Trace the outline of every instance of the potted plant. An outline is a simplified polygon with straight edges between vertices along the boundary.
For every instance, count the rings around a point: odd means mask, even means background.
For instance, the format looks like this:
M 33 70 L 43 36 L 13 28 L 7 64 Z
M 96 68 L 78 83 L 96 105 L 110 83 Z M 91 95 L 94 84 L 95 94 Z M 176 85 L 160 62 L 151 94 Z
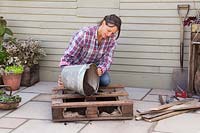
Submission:
M 4 41 L 4 40 L 13 36 L 13 32 L 7 27 L 7 22 L 1 15 L 0 17 L 0 68 L 2 68 L 2 66 L 3 66 L 5 62 L 7 57 L 7 53 L 6 50 L 2 45 L 2 44 Z M 0 76 L 0 84 L 2 84 L 2 79 Z
M 2 75 L 2 77 L 4 85 L 6 85 L 10 86 L 9 90 L 10 89 L 13 91 L 18 90 L 20 87 L 21 80 L 21 76 L 23 72 L 24 69 L 22 65 L 8 65 L 10 66 L 5 66 L 4 70 L 1 75 Z
M 12 39 L 8 41 L 3 43 L 3 46 L 6 50 L 9 55 L 13 57 L 18 57 L 19 60 L 22 66 L 24 66 L 24 71 L 22 75 L 21 85 L 24 86 L 30 86 L 39 81 L 39 60 L 46 55 L 45 51 L 40 47 L 40 42 L 36 40 L 34 40 L 30 38 L 31 39 L 23 40 Z M 13 61 L 12 59 L 11 61 Z
M 0 17 L 0 63 L 1 65 L 4 61 L 7 55 L 5 50 L 2 46 L 2 44 L 4 40 L 6 35 L 12 36 L 13 34 L 13 33 L 7 26 L 7 22 L 1 15 Z
M 0 90 L 0 109 L 5 109 L 6 110 L 10 109 L 14 109 L 18 107 L 18 106 L 21 101 L 21 97 L 18 95 L 13 96 L 12 93 L 12 91 L 10 91 L 10 94 L 7 94 L 4 90 Z

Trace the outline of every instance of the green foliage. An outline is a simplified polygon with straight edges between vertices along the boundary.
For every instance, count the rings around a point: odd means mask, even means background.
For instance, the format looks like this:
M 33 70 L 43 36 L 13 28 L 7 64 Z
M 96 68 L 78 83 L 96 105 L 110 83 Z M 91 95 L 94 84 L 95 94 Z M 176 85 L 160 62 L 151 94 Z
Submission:
M 1 88 L 0 93 L 0 103 L 14 103 L 21 102 L 21 97 L 18 95 L 14 95 L 16 96 L 6 94 L 5 90 L 2 90 Z
M 21 102 L 21 97 L 19 95 L 13 96 L 8 95 L 4 92 L 5 93 L 0 93 L 0 103 L 12 103 Z
M 5 61 L 7 57 L 7 53 L 3 47 L 2 46 L 1 44 L 0 47 L 0 64 L 3 64 Z
M 1 90 L 0 91 L 0 95 L 6 94 L 5 93 L 5 91 Z
M 3 43 L 3 46 L 6 50 L 9 55 L 7 62 L 7 65 L 11 64 L 14 65 L 18 65 L 20 64 L 24 66 L 29 66 L 29 67 L 35 64 L 38 64 L 40 59 L 46 55 L 45 51 L 40 47 L 40 42 L 36 40 L 30 39 L 26 40 L 8 40 L 8 41 Z
M 4 47 L 2 47 L 2 43 L 3 43 L 5 39 L 5 35 L 9 35 L 9 39 L 13 34 L 13 33 L 7 26 L 7 22 L 1 15 L 0 17 L 0 64 L 3 64 L 5 62 L 8 55 Z
M 17 66 L 13 65 L 15 66 L 6 66 L 5 69 L 5 73 L 10 73 L 19 74 L 23 73 L 24 70 L 22 65 Z
M 6 34 L 12 36 L 13 35 L 13 31 L 12 33 L 11 28 L 10 30 L 7 26 L 7 22 L 1 15 L 0 20 L 0 44 L 2 44 L 4 37 Z

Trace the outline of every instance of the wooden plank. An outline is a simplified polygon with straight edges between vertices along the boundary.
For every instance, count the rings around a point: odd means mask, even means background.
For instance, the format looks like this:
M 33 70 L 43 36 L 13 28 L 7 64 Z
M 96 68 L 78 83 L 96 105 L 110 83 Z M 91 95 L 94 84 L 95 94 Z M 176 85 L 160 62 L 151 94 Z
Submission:
M 63 114 L 64 108 L 57 108 L 59 109 L 52 108 L 52 119 L 63 119 L 64 118 L 62 114 Z M 62 104 L 63 102 L 63 100 L 61 99 L 52 99 L 52 105 L 55 104 Z M 57 94 L 62 94 L 62 92 L 60 92 L 52 91 L 52 95 Z
M 76 120 L 80 121 L 81 119 L 81 121 L 96 120 L 130 120 L 133 118 L 131 117 L 121 117 L 119 116 L 115 117 L 117 116 L 103 117 L 99 117 L 87 118 L 83 117 L 85 118 L 75 118 L 64 116 L 64 119 L 54 119 L 53 121 L 57 122 L 61 122 L 64 121 L 62 122 L 67 121 L 78 121 Z
M 169 46 L 179 46 L 179 38 L 175 39 L 170 38 L 172 39 L 158 38 L 160 37 L 156 38 L 144 38 L 144 36 L 141 40 L 141 38 L 135 38 L 137 37 L 133 38 L 121 37 L 118 39 L 118 43 L 122 44 L 137 45 L 148 45 L 152 46 L 152 45 L 156 46 L 160 46 L 164 45 Z M 190 41 L 190 39 L 185 39 L 184 41 L 187 47 L 188 45 L 189 47 Z
M 114 64 L 112 65 L 110 70 L 113 71 L 122 71 L 120 72 L 124 71 L 128 72 L 126 71 L 133 72 L 140 72 L 155 73 L 172 73 L 174 68 L 175 67 L 166 67 L 150 66 L 141 66 L 127 65 L 128 66 L 122 65 L 116 65 Z
M 101 86 L 98 88 L 105 91 L 108 89 L 118 89 L 126 87 L 125 86 L 121 84 L 110 84 L 110 85 L 105 87 Z M 51 90 L 55 91 L 64 90 L 69 90 L 66 88 L 55 87 Z M 69 91 L 71 91 L 70 89 Z
M 122 30 L 134 30 L 141 31 L 139 30 L 145 29 L 147 31 L 178 31 L 180 30 L 180 26 L 178 25 L 163 25 L 159 24 L 155 25 L 149 24 L 142 24 L 144 23 L 140 24 L 139 23 L 135 24 L 133 23 L 129 24 L 131 23 L 126 24 L 126 23 L 122 25 Z
M 66 42 L 71 38 L 71 36 L 67 36 L 55 35 L 42 35 L 32 34 L 28 34 L 14 33 L 15 34 L 15 38 L 16 37 L 19 39 L 26 39 L 30 38 L 30 36 L 34 38 L 35 40 L 44 41 L 51 41 L 55 43 L 56 41 L 61 42 L 67 41 Z
M 145 111 L 137 114 L 140 115 L 151 114 L 156 113 L 163 112 L 163 110 L 167 109 L 176 105 L 180 105 L 188 102 L 191 102 L 191 100 L 184 100 L 180 101 L 177 101 L 167 104 L 162 105 L 158 107 L 149 109 L 148 111 Z
M 150 59 L 152 60 L 148 59 L 131 59 L 125 58 L 127 59 L 117 58 L 113 58 L 113 62 L 114 64 L 133 65 L 149 66 L 161 66 L 165 67 L 163 66 L 167 67 L 165 66 L 172 67 L 178 67 L 179 65 L 179 61 L 177 60 L 156 60 Z M 184 67 L 187 67 L 187 63 L 189 63 L 185 61 L 184 63 Z M 46 62 L 47 64 L 49 63 L 47 62 Z
M 111 13 L 112 12 L 114 14 L 119 15 L 119 9 L 109 8 L 78 8 L 77 11 L 77 16 L 82 17 L 104 17 L 106 15 Z M 95 15 L 94 13 L 95 11 Z
M 179 47 L 175 46 L 150 46 L 140 45 L 142 46 L 137 45 L 128 45 L 124 44 L 125 45 L 121 44 L 123 45 L 118 45 L 118 48 L 117 46 L 116 51 L 124 51 L 131 52 L 129 51 L 136 52 L 153 52 L 157 53 L 155 52 L 168 53 L 176 53 L 180 52 L 178 50 Z M 188 47 L 185 47 L 185 51 L 183 52 L 188 53 Z M 133 46 L 136 48 L 134 49 L 133 50 Z
M 52 109 L 52 117 L 53 121 L 55 119 L 64 119 L 64 116 L 62 115 L 64 110 L 63 108 L 55 108 L 57 109 L 53 108 Z
M 140 9 L 144 10 L 148 9 L 149 10 L 175 10 L 178 8 L 175 5 L 174 1 L 175 2 L 174 0 L 173 0 L 170 2 L 166 0 L 167 1 L 161 2 L 162 1 L 156 2 L 154 0 L 154 2 L 151 0 L 151 2 L 150 2 L 147 0 L 147 2 L 143 2 L 139 1 L 135 3 L 133 2 L 126 2 L 124 3 L 120 1 L 120 9 L 132 9 L 136 10 L 137 9 L 142 10 Z M 193 4 L 190 3 L 192 2 L 184 2 L 184 4 L 190 4 L 190 9 L 195 8 Z
M 124 31 L 120 32 L 122 33 L 121 37 L 131 37 L 138 38 L 136 37 L 143 38 L 151 38 L 156 39 L 154 38 L 159 38 L 168 39 L 166 38 L 170 39 L 173 38 L 171 39 L 175 39 L 179 38 L 179 36 L 178 32 L 162 31 L 144 31 L 146 32 L 142 31 L 133 31 L 129 30 L 131 31 Z M 185 38 L 189 39 L 189 38 L 187 35 Z
M 153 109 L 152 111 L 152 109 L 148 111 L 142 112 L 139 113 L 135 116 L 136 120 L 141 120 L 141 119 L 151 122 L 157 121 L 163 119 L 180 114 L 191 111 L 196 110 L 200 108 L 200 104 L 198 100 L 194 99 L 196 100 L 186 100 L 174 102 L 167 104 L 165 104 Z
M 123 96 L 127 96 L 128 95 L 127 92 L 114 92 L 110 93 L 98 93 L 97 95 L 87 96 L 87 98 L 91 98 L 106 97 L 110 97 Z M 52 99 L 65 99 L 80 98 L 84 98 L 86 97 L 79 94 L 63 94 L 61 95 L 54 95 L 53 94 Z
M 190 53 L 189 60 L 189 76 L 188 85 L 187 94 L 188 92 L 189 96 L 191 96 L 197 92 L 199 91 L 197 89 L 196 91 L 195 84 L 195 78 L 196 72 L 198 68 L 199 64 L 198 59 L 199 61 L 199 54 L 198 56 L 199 51 L 198 48 L 199 50 L 199 45 L 196 45 L 192 43 L 195 42 L 199 42 L 200 38 L 200 34 L 196 33 L 199 29 L 200 28 L 199 24 L 192 24 L 191 29 L 191 38 L 190 51 L 189 55 Z
M 92 22 L 96 23 L 101 20 L 100 19 L 96 17 L 92 18 L 81 17 L 73 16 L 67 16 L 63 17 L 63 15 L 44 15 L 36 14 L 38 15 L 32 14 L 22 14 L 8 13 L 10 14 L 5 13 L 1 13 L 1 15 L 5 17 L 5 18 L 9 20 L 13 20 L 30 21 L 35 21 L 50 22 L 54 21 L 59 22 L 87 22 L 89 23 Z
M 180 110 L 182 111 L 177 111 L 173 112 L 163 115 L 161 115 L 161 116 L 150 119 L 148 119 L 144 118 L 145 121 L 152 122 L 158 121 L 163 119 L 167 118 L 178 115 L 184 113 L 192 111 L 190 110 Z
M 77 4 L 79 8 L 89 8 L 87 7 L 92 8 L 119 8 L 119 1 L 117 0 L 111 0 L 107 1 L 103 0 L 104 1 L 100 0 L 87 0 L 81 1 L 83 0 L 77 0 Z
M 141 52 L 137 51 L 139 52 L 123 51 L 115 51 L 114 57 L 119 58 L 130 58 L 145 59 L 165 59 L 172 60 L 172 59 L 177 60 L 179 59 L 179 55 L 180 54 L 171 52 L 169 53 L 157 53 L 145 52 Z M 185 56 L 185 60 L 188 60 L 188 54 L 185 53 L 186 57 Z
M 168 18 L 164 17 L 157 17 L 151 16 L 151 17 L 135 16 L 129 17 L 121 15 L 121 17 L 120 17 L 123 21 L 125 23 L 138 23 L 142 24 L 140 23 L 147 24 L 173 24 L 171 25 L 176 24 L 180 24 L 180 21 L 178 17 L 177 18 L 167 17 Z
M 128 10 L 124 9 L 126 10 L 120 10 L 120 15 L 123 16 L 131 17 L 134 16 L 141 16 L 139 17 L 143 16 L 142 17 L 146 16 L 153 17 L 178 17 L 177 10 L 149 10 L 151 9 L 143 10 Z M 195 14 L 196 14 L 194 10 L 190 10 L 189 14 L 187 15 L 189 16 Z
M 92 118 L 97 117 L 98 117 L 98 110 L 96 106 L 92 106 L 94 107 L 87 107 L 86 112 L 86 117 L 87 117 L 91 118 L 92 116 Z
M 111 84 L 108 86 L 104 87 L 100 86 L 99 89 L 111 89 L 120 88 L 124 88 L 125 86 L 121 84 Z
M 78 30 L 68 29 L 50 29 L 34 28 L 30 28 L 16 27 L 12 27 L 12 31 L 15 33 L 22 34 L 29 34 L 44 35 L 59 35 L 63 36 L 66 35 L 71 36 Z
M 63 9 L 56 8 L 58 9 L 54 8 L 55 9 L 49 8 L 34 8 L 28 7 L 30 8 L 24 7 L 26 8 L 22 7 L 1 7 L 1 13 L 8 13 L 23 14 L 31 14 L 38 15 L 36 14 L 41 15 L 76 15 L 76 9 L 72 9 L 62 8 Z
M 52 104 L 62 104 L 63 102 L 63 100 L 61 98 L 55 99 L 52 98 Z M 57 92 L 56 91 L 52 91 L 52 95 L 59 94 L 61 95 L 63 93 L 61 91 Z
M 128 101 L 106 101 L 90 102 L 80 102 L 68 103 L 70 102 L 66 103 L 56 103 L 51 106 L 54 108 L 65 108 L 65 107 L 69 108 L 84 107 L 100 106 L 105 106 L 103 107 L 110 106 L 116 106 L 127 105 L 131 105 L 132 103 L 132 101 L 130 100 L 126 100 Z
M 66 2 L 62 1 L 64 2 L 50 1 L 35 1 L 37 0 L 31 1 L 7 1 L 3 0 L 1 1 L 0 2 L 0 6 L 3 7 L 9 7 L 7 6 L 12 7 L 38 7 L 42 8 L 40 7 L 45 8 L 77 8 L 77 5 L 76 0 L 64 1 Z

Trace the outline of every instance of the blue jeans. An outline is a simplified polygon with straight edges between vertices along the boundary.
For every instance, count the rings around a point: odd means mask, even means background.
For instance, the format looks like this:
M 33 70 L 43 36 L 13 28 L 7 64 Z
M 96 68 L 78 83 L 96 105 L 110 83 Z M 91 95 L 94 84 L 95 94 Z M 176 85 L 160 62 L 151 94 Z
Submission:
M 111 80 L 108 72 L 107 71 L 101 76 L 100 77 L 100 81 L 99 85 L 102 86 L 108 86 L 110 84 Z

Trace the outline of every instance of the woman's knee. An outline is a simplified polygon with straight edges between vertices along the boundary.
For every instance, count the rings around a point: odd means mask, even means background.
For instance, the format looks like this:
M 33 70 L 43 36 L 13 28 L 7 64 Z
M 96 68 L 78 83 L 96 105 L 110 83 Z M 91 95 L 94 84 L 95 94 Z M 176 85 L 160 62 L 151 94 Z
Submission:
M 108 72 L 105 72 L 100 78 L 100 86 L 108 86 L 110 84 L 111 80 L 109 75 Z

